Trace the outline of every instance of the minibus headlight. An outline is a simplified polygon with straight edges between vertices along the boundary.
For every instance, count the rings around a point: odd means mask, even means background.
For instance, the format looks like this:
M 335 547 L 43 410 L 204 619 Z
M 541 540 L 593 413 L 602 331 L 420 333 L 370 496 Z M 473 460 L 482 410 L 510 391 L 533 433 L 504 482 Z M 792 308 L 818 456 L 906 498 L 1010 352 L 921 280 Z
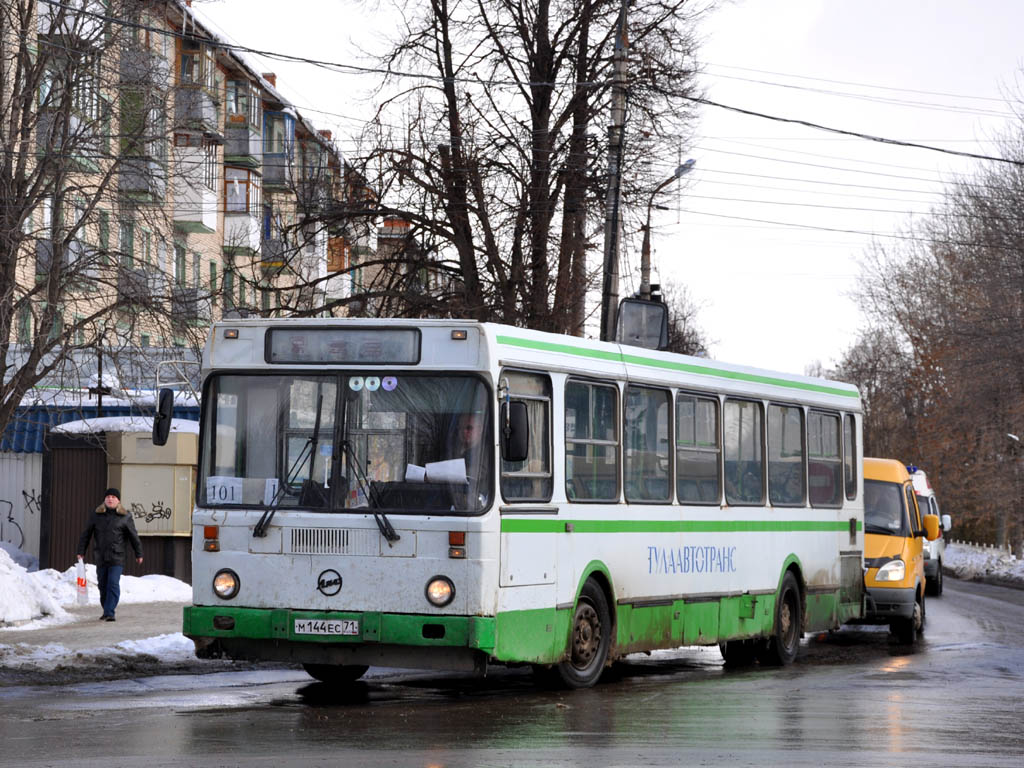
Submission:
M 435 576 L 428 581 L 425 592 L 427 600 L 433 605 L 437 607 L 442 607 L 447 605 L 454 599 L 455 593 L 455 589 L 454 585 L 450 579 L 444 576 Z
M 875 577 L 876 581 L 890 581 L 895 582 L 902 581 L 905 577 L 906 570 L 905 564 L 902 560 L 893 560 L 879 568 Z
M 226 600 L 235 597 L 238 593 L 240 586 L 240 580 L 236 573 L 230 569 L 222 569 L 215 574 L 212 584 L 214 591 L 218 597 Z

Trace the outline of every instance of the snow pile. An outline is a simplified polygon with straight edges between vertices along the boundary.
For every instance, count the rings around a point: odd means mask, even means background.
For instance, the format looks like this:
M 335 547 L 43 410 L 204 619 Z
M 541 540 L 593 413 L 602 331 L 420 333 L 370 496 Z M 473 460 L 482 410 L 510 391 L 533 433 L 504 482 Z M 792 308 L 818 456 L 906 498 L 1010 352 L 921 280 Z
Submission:
M 194 660 L 195 650 L 193 642 L 180 633 L 160 635 L 140 640 L 126 640 L 112 646 L 73 651 L 58 643 L 36 646 L 24 643 L 13 645 L 0 645 L 0 657 L 4 666 L 10 668 L 31 668 L 39 670 L 51 670 L 59 666 L 73 663 L 77 665 L 101 664 L 109 666 L 119 661 L 137 661 L 141 655 L 149 655 L 163 663 L 186 662 Z
M 29 573 L 24 566 L 18 564 L 5 549 L 0 549 L 0 584 L 4 585 L 0 593 L 0 624 L 26 621 L 43 616 L 50 616 L 60 619 L 68 616 L 61 605 L 73 603 L 75 598 L 75 583 L 74 568 L 70 569 L 71 577 L 69 588 L 72 600 L 64 604 L 56 595 L 61 575 L 56 571 L 50 569 Z
M 63 607 L 75 605 L 77 594 L 75 564 L 62 572 L 52 569 L 30 572 L 16 561 L 6 549 L 0 549 L 0 617 L 0 627 L 14 625 L 18 629 L 30 629 L 69 622 L 74 619 Z M 167 576 L 153 574 L 140 577 L 121 576 L 121 604 L 169 601 L 176 602 L 190 602 L 192 594 L 191 586 L 184 582 Z M 89 604 L 99 605 L 99 595 L 95 564 L 86 564 Z
M 968 580 L 1011 582 L 1024 586 L 1024 562 L 1004 552 L 997 550 L 987 550 L 959 544 L 948 544 L 945 549 L 944 562 L 945 569 L 949 570 L 958 578 Z

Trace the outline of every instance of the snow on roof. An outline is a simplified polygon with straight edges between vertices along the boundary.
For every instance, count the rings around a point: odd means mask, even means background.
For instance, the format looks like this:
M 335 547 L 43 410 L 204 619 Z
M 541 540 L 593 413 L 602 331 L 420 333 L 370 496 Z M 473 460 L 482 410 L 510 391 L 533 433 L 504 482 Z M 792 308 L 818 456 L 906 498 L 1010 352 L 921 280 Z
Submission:
M 153 418 L 134 416 L 115 416 L 78 420 L 64 423 L 51 429 L 51 433 L 70 434 L 92 434 L 100 432 L 137 432 L 148 433 L 152 431 L 153 425 Z M 182 419 L 172 419 L 170 431 L 199 434 L 199 422 Z

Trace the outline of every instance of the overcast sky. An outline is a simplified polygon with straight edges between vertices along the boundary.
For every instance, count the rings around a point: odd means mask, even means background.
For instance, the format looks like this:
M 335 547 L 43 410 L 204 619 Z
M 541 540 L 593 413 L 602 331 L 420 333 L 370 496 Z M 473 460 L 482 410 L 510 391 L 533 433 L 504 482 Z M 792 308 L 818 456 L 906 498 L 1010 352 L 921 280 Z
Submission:
M 842 355 L 863 323 L 851 296 L 860 272 L 859 262 L 873 236 L 886 243 L 910 218 L 938 202 L 943 180 L 978 167 L 978 162 L 920 149 L 892 147 L 704 106 L 695 141 L 657 167 L 667 179 L 680 158 L 697 160 L 668 209 L 654 213 L 653 280 L 685 287 L 700 308 L 699 319 L 718 359 L 799 374 L 817 360 L 828 366 Z M 1011 0 L 738 0 L 724 6 L 703 25 L 702 81 L 708 99 L 747 110 L 879 136 L 969 152 L 997 153 L 991 140 L 1008 126 L 1013 114 L 1006 99 L 1017 95 L 1016 79 L 1024 54 L 1020 34 L 1024 20 L 1024 2 Z M 221 34 L 244 45 L 332 61 L 358 62 L 358 48 L 378 49 L 377 36 L 393 23 L 364 3 L 316 0 L 207 0 L 193 5 Z M 375 76 L 344 75 L 300 65 L 249 57 L 278 75 L 278 85 L 317 126 L 332 129 L 347 154 L 357 149 L 343 137 L 355 134 L 371 105 L 358 102 L 376 82 Z M 639 234 L 625 242 L 622 294 L 637 290 Z M 624 226 L 637 228 L 644 211 L 628 213 Z

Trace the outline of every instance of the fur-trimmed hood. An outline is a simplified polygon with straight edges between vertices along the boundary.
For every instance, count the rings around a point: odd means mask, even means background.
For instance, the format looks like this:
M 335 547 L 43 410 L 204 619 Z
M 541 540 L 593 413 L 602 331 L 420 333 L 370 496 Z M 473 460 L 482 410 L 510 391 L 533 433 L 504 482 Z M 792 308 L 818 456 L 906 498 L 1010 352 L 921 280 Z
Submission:
M 123 505 L 119 503 L 114 511 L 119 515 L 126 515 L 129 513 Z M 101 504 L 94 510 L 98 514 L 103 514 L 107 512 L 107 508 L 105 504 Z

